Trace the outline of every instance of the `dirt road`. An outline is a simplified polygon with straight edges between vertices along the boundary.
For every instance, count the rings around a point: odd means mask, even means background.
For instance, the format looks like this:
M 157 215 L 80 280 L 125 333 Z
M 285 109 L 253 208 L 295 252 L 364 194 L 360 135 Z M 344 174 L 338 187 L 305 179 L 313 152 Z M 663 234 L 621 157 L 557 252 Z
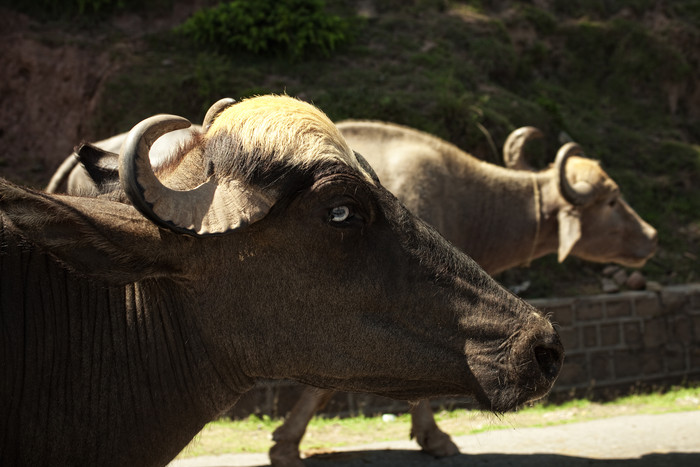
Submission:
M 395 441 L 340 448 L 327 453 L 309 456 L 304 462 L 307 467 L 420 467 L 543 467 L 618 466 L 641 467 L 700 467 L 700 411 L 656 415 L 631 415 L 543 428 L 522 428 L 488 432 L 454 438 L 463 454 L 451 458 L 435 459 L 420 452 L 413 441 Z M 237 454 L 177 460 L 169 467 L 249 467 L 270 465 L 266 454 Z

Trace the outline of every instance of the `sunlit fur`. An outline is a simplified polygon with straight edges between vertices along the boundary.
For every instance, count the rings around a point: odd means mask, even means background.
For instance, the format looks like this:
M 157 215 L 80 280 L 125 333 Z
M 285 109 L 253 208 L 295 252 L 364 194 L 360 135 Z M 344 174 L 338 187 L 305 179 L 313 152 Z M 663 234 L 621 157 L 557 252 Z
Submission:
M 367 182 L 374 183 L 370 175 L 366 173 L 338 130 L 328 117 L 319 109 L 297 99 L 285 96 L 263 96 L 253 99 L 247 99 L 228 108 L 215 119 L 207 134 L 211 139 L 223 132 L 229 139 L 233 134 L 241 148 L 239 154 L 262 154 L 269 155 L 264 164 L 269 165 L 281 163 L 301 169 L 317 163 L 322 159 L 343 163 L 366 175 Z M 275 111 L 269 112 L 272 107 Z

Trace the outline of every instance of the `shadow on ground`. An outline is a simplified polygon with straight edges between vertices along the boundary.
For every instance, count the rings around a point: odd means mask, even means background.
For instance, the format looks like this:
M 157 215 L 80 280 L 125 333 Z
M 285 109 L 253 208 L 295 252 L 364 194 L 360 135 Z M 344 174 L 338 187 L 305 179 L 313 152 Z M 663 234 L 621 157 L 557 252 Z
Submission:
M 399 466 L 406 467 L 430 466 L 499 467 L 551 467 L 614 466 L 637 467 L 693 467 L 700 466 L 700 446 L 698 453 L 676 453 L 650 454 L 634 459 L 601 459 L 549 454 L 484 454 L 468 455 L 464 454 L 448 458 L 437 459 L 419 452 L 408 450 L 390 450 L 338 452 L 313 455 L 304 460 L 304 465 L 308 467 L 319 467 L 323 466 L 344 467 L 376 466 L 387 467 Z
M 464 454 L 438 459 L 420 451 L 413 440 L 391 441 L 338 448 L 324 452 L 307 452 L 308 457 L 302 461 L 305 467 L 523 467 L 581 467 L 585 466 L 662 467 L 700 467 L 700 410 L 687 412 L 628 415 L 553 426 L 491 431 L 451 438 Z M 257 467 L 270 465 L 267 453 L 249 453 L 181 459 L 172 463 L 169 467 Z

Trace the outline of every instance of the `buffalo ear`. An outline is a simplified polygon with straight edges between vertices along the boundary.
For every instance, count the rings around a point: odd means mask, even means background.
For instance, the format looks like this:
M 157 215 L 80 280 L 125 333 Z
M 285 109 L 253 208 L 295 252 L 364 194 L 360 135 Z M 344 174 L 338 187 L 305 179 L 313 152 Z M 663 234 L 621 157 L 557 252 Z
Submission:
M 173 272 L 177 269 L 172 259 L 182 255 L 185 247 L 175 235 L 161 231 L 130 205 L 98 199 L 46 194 L 17 186 L 0 179 L 0 211 L 5 229 L 15 233 L 77 272 L 114 285 L 120 285 Z
M 581 227 L 580 212 L 576 209 L 567 207 L 560 210 L 557 215 L 559 227 L 559 239 L 558 258 L 559 262 L 563 262 L 566 257 L 568 256 L 575 245 L 581 237 Z
M 102 149 L 86 142 L 77 149 L 76 154 L 79 160 L 98 189 L 101 187 L 114 185 L 119 183 L 119 176 L 118 169 L 119 163 L 119 155 Z

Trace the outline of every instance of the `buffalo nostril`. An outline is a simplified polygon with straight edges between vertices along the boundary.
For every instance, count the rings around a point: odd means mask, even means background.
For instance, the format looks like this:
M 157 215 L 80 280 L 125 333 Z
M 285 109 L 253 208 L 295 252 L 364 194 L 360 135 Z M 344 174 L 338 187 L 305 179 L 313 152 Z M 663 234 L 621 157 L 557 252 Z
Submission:
M 561 350 L 555 347 L 544 345 L 538 345 L 534 350 L 535 357 L 541 371 L 547 379 L 554 379 L 558 375 L 563 357 Z

